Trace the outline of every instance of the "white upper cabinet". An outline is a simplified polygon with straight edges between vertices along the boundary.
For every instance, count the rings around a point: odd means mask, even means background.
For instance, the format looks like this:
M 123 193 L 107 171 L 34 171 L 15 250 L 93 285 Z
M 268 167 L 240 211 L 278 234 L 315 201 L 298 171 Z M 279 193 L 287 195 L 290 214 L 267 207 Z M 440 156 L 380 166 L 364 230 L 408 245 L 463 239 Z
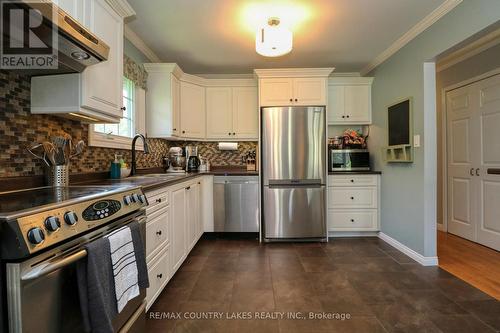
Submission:
M 208 79 L 184 73 L 175 63 L 148 63 L 144 64 L 148 73 L 146 113 L 147 133 L 149 137 L 170 138 L 180 138 L 190 140 L 258 140 L 258 97 L 256 83 L 253 78 L 221 79 Z
M 257 87 L 236 87 L 232 88 L 233 96 L 233 107 L 232 111 L 233 117 L 233 136 L 238 139 L 251 139 L 258 140 L 258 115 L 259 111 L 258 104 Z
M 229 139 L 258 140 L 258 105 L 257 88 L 252 86 L 243 87 L 211 87 L 207 88 L 207 139 Z
M 210 87 L 206 89 L 206 105 L 207 117 L 206 121 L 207 125 L 207 139 L 229 139 L 233 137 L 233 99 L 231 87 Z
M 56 2 L 64 10 L 107 44 L 110 49 L 108 59 L 98 64 L 90 66 L 80 73 L 33 77 L 31 81 L 31 112 L 45 114 L 60 114 L 91 122 L 118 122 L 123 115 L 122 104 L 123 50 L 123 18 L 135 14 L 126 1 L 84 0 L 75 1 L 69 0 L 57 0 Z
M 181 131 L 180 136 L 185 138 L 194 139 L 205 139 L 205 88 L 199 85 L 182 81 L 181 80 L 180 91 L 180 125 Z
M 148 79 L 147 84 L 148 90 L 146 94 L 146 114 L 147 134 L 149 137 L 166 138 L 179 136 L 180 130 L 180 81 L 178 77 L 181 73 L 177 65 L 173 64 L 167 64 L 147 63 L 143 65 L 148 73 Z
M 356 124 L 365 125 L 372 124 L 371 95 L 371 86 L 374 78 L 364 77 L 351 77 L 345 78 L 339 77 L 329 79 L 328 94 L 328 124 L 333 125 Z
M 288 105 L 292 104 L 293 100 L 293 79 L 287 78 L 278 78 L 276 79 L 271 78 L 267 79 L 263 79 L 259 80 L 260 106 L 279 106 Z
M 260 106 L 321 106 L 327 104 L 327 78 L 333 70 L 333 68 L 313 68 L 311 69 L 256 69 L 255 72 L 259 79 L 259 102 Z

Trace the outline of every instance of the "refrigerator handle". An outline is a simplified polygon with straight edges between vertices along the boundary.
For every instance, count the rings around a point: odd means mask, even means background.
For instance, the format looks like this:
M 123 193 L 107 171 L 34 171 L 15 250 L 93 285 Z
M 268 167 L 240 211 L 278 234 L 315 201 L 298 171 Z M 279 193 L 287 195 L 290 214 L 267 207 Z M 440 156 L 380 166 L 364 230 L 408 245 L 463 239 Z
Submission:
M 269 182 L 269 188 L 286 187 L 320 187 L 323 185 L 321 181 L 321 179 L 270 179 Z

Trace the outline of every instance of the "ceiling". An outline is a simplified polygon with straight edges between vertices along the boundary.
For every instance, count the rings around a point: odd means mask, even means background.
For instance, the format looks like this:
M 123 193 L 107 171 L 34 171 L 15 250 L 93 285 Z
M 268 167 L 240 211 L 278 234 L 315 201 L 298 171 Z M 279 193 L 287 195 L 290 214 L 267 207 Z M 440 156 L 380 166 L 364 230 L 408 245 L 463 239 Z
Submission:
M 399 38 L 444 2 L 446 0 L 312 0 L 292 1 L 200 0 L 128 0 L 136 12 L 137 16 L 126 22 L 127 26 L 138 35 L 163 62 L 177 62 L 185 72 L 195 74 L 218 74 L 251 73 L 254 68 L 287 67 L 336 67 L 336 72 L 359 72 Z M 259 16 L 266 12 L 283 17 L 284 21 L 294 33 L 293 50 L 287 55 L 276 58 L 265 58 L 255 53 L 255 33 Z M 269 8 L 269 3 L 276 4 Z

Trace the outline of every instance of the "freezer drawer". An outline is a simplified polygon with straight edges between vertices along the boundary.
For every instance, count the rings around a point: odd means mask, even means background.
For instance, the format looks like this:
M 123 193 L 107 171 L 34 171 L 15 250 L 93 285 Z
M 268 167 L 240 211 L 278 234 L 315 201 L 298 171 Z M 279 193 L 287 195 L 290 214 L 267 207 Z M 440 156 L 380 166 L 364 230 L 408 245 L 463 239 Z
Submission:
M 265 239 L 294 238 L 326 238 L 325 186 L 311 187 L 269 187 L 265 186 L 263 189 L 263 213 L 265 232 Z
M 258 177 L 254 176 L 226 176 L 222 177 L 214 177 L 214 231 L 219 232 L 259 232 L 258 184 Z

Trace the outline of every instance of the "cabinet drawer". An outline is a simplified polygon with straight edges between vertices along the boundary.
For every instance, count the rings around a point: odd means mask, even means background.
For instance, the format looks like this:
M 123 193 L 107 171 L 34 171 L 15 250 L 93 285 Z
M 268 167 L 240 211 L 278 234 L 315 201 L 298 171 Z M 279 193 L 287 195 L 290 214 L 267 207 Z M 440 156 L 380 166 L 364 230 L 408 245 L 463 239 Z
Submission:
M 160 248 L 166 244 L 169 240 L 169 208 L 165 207 L 164 209 L 157 211 L 160 213 L 154 218 L 150 220 L 148 216 L 148 221 L 146 225 L 146 260 L 149 262 L 157 251 Z
M 147 192 L 146 195 L 149 204 L 146 209 L 146 213 L 149 214 L 159 209 L 164 206 L 169 204 L 169 193 L 171 192 L 163 190 L 162 188 L 162 192 L 158 191 Z
M 149 309 L 163 289 L 170 278 L 169 273 L 169 246 L 152 261 L 151 265 L 148 265 L 148 271 L 150 286 L 147 290 L 146 295 L 147 305 L 147 309 Z
M 346 231 L 361 231 L 366 230 L 373 231 L 378 229 L 378 215 L 377 210 L 343 210 L 330 209 L 328 212 L 328 220 L 329 230 L 333 230 L 337 231 L 341 230 Z
M 328 190 L 328 207 L 331 208 L 377 208 L 377 187 L 330 187 Z
M 328 175 L 328 186 L 377 186 L 378 182 L 378 175 Z

